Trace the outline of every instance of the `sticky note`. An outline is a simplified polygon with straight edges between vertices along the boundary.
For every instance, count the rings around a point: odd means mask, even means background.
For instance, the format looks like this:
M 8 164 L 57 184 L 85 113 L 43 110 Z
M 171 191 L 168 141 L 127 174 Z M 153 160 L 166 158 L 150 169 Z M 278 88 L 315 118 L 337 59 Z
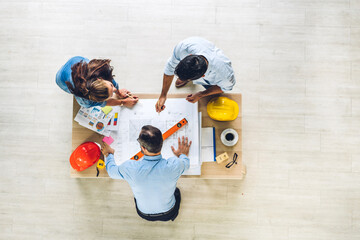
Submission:
M 106 106 L 100 109 L 107 115 L 110 111 L 111 112 L 112 111 L 112 107 L 108 106 Z
M 116 111 L 114 118 L 114 126 L 118 125 L 117 124 L 118 117 L 118 113 Z
M 217 163 L 220 164 L 220 163 L 229 159 L 229 157 L 227 153 L 228 152 L 223 152 L 225 153 L 221 154 L 218 156 L 216 158 Z
M 109 146 L 112 142 L 113 144 L 114 139 L 110 136 L 109 137 L 105 137 L 101 140 L 104 142 L 108 144 Z

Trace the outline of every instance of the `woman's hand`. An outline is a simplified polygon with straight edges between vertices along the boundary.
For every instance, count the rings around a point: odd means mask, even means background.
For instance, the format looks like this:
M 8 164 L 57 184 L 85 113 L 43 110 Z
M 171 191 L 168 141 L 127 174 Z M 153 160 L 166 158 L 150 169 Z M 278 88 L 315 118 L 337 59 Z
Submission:
M 124 99 L 122 99 L 122 102 L 123 106 L 131 108 L 132 107 L 138 102 L 139 98 L 136 96 L 130 96 L 132 97 L 128 97 Z
M 131 96 L 131 92 L 126 89 L 120 89 L 115 92 L 118 97 L 122 99 L 125 98 L 127 98 L 130 94 Z

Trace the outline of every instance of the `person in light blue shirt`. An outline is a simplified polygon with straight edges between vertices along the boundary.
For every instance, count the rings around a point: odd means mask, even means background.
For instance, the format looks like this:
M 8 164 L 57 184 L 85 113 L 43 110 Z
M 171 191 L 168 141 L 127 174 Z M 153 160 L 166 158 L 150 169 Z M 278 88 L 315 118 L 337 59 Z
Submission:
M 160 112 L 165 109 L 165 103 L 167 94 L 173 80 L 174 74 L 178 76 L 175 85 L 177 88 L 184 86 L 191 81 L 195 84 L 201 84 L 206 90 L 198 92 L 193 94 L 189 94 L 186 99 L 190 102 L 195 103 L 202 97 L 231 91 L 236 82 L 230 59 L 224 55 L 222 51 L 209 41 L 203 38 L 197 37 L 191 37 L 182 41 L 176 45 L 171 56 L 168 60 L 164 70 L 162 91 L 155 107 L 157 112 Z
M 119 85 L 113 78 L 112 71 L 113 69 L 110 65 L 110 59 L 96 59 L 90 60 L 84 57 L 76 56 L 68 60 L 59 70 L 56 75 L 56 82 L 59 87 L 67 93 L 74 94 L 77 101 L 81 106 L 89 108 L 95 106 L 99 106 L 103 107 L 107 105 L 112 106 L 118 105 L 130 107 L 137 103 L 138 99 L 136 96 L 131 96 L 131 93 L 125 89 L 119 89 Z
M 174 221 L 178 214 L 181 199 L 180 190 L 176 188 L 176 184 L 179 178 L 185 170 L 189 169 L 190 164 L 190 160 L 187 156 L 192 142 L 188 142 L 188 138 L 183 137 L 178 139 L 178 149 L 171 147 L 175 156 L 167 159 L 163 158 L 161 154 L 161 150 L 163 142 L 162 134 L 159 129 L 150 125 L 147 125 L 142 127 L 138 140 L 140 144 L 141 150 L 144 154 L 143 159 L 138 161 L 132 160 L 128 160 L 120 165 L 116 165 L 114 159 L 114 149 L 104 142 L 101 150 L 106 158 L 106 169 L 110 177 L 116 179 L 125 179 L 129 184 L 133 192 L 135 200 L 135 204 L 138 215 L 143 218 L 150 221 Z

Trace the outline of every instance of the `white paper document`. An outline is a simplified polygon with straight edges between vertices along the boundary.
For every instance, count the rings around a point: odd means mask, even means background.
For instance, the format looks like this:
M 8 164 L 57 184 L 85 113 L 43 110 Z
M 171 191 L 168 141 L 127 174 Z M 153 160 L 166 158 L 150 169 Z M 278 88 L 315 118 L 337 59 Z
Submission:
M 107 136 L 111 133 L 107 129 L 108 124 L 114 113 L 112 111 L 106 115 L 101 109 L 102 108 L 97 106 L 95 107 L 88 108 L 82 107 L 80 108 L 74 120 L 76 121 L 81 125 L 91 130 L 103 135 Z
M 187 136 L 192 142 L 189 154 L 190 162 L 190 169 L 183 174 L 199 175 L 201 170 L 200 151 L 199 126 L 198 104 L 189 103 L 189 102 L 182 98 L 172 98 L 165 101 L 166 109 L 159 114 L 155 111 L 155 105 L 158 99 L 142 99 L 132 108 L 121 108 L 118 121 L 118 131 L 111 131 L 111 135 L 115 141 L 111 145 L 115 150 L 115 161 L 117 165 L 119 165 L 133 156 L 140 151 L 140 146 L 137 141 L 141 128 L 145 125 L 151 125 L 160 129 L 162 133 L 164 133 L 178 122 L 184 118 L 188 121 L 188 123 L 164 141 L 162 149 L 162 157 L 167 158 L 174 156 L 170 146 L 174 146 L 177 150 L 178 145 L 177 141 L 178 137 Z

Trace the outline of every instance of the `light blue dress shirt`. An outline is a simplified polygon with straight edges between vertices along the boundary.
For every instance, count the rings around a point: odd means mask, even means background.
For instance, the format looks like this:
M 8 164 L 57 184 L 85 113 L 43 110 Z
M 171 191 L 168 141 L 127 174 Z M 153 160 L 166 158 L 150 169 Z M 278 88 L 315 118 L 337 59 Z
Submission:
M 236 82 L 233 69 L 231 65 L 231 61 L 223 53 L 223 52 L 212 43 L 205 39 L 198 37 L 191 37 L 182 41 L 176 45 L 174 49 L 173 54 L 169 59 L 165 67 L 164 73 L 167 75 L 174 75 L 174 71 L 179 62 L 187 56 L 192 54 L 195 55 L 203 55 L 208 61 L 208 68 L 206 72 L 204 77 L 193 81 L 194 84 L 207 85 L 216 85 L 220 87 L 223 92 L 231 91 Z
M 65 82 L 68 81 L 73 85 L 73 82 L 71 74 L 72 72 L 71 67 L 75 64 L 81 61 L 83 61 L 87 63 L 89 62 L 89 59 L 79 56 L 75 56 L 77 57 L 73 57 L 66 62 L 64 66 L 62 66 L 60 70 L 57 72 L 56 77 L 56 82 L 59 87 L 66 92 L 71 94 L 71 93 L 67 86 Z M 88 108 L 96 106 L 100 106 L 102 107 L 106 106 L 107 101 L 103 102 L 96 102 L 76 96 L 75 97 L 75 98 L 81 107 L 82 106 Z M 115 88 L 119 87 L 113 78 L 112 82 Z
M 190 160 L 187 156 L 183 154 L 178 157 L 172 157 L 168 159 L 164 159 L 161 154 L 156 156 L 144 156 L 142 160 L 137 161 L 133 160 L 129 160 L 118 166 L 115 163 L 113 154 L 109 154 L 106 158 L 106 169 L 110 177 L 116 179 L 125 179 L 129 184 L 136 200 L 138 209 L 145 214 L 153 214 L 166 212 L 175 206 L 175 200 L 174 194 L 177 181 L 183 172 L 189 168 L 190 164 Z

